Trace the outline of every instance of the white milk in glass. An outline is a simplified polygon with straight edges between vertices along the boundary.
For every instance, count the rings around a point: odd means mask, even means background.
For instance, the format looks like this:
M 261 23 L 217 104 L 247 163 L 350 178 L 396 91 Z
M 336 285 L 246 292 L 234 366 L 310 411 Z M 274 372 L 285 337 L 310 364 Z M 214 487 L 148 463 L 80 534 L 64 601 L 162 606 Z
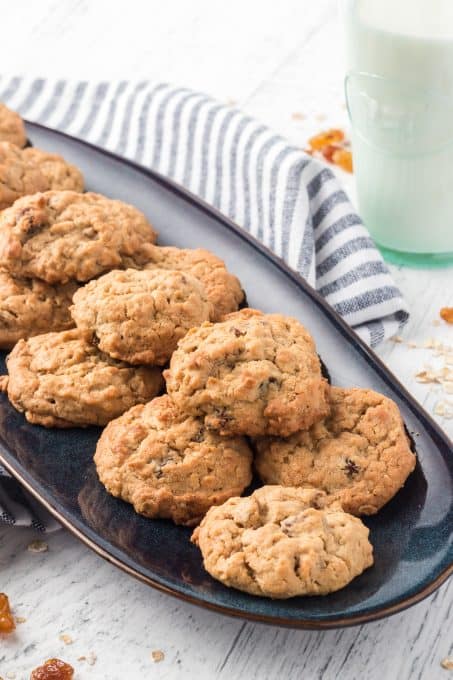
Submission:
M 345 0 L 345 15 L 348 74 L 346 80 L 346 93 L 353 130 L 353 151 L 360 210 L 365 222 L 378 244 L 394 251 L 417 254 L 453 254 L 453 0 Z

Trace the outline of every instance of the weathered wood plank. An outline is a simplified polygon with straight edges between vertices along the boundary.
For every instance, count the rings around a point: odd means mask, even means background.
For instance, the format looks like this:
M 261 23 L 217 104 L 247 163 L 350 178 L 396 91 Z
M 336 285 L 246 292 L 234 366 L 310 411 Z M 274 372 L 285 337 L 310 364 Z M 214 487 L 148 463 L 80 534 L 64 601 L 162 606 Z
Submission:
M 440 667 L 440 660 L 453 652 L 451 645 L 453 587 L 450 582 L 424 603 L 387 620 L 342 631 L 314 632 L 292 631 L 241 622 L 198 609 L 146 588 L 99 559 L 64 531 L 49 537 L 50 552 L 34 556 L 25 550 L 29 541 L 36 537 L 31 531 L 1 528 L 0 533 L 0 589 L 10 594 L 17 615 L 28 618 L 12 638 L 0 640 L 0 676 L 15 671 L 17 680 L 27 679 L 31 668 L 53 654 L 75 662 L 80 677 L 100 680 L 198 678 L 277 680 L 281 678 L 311 680 L 442 680 L 450 675 Z M 308 135 L 325 126 L 345 124 L 339 37 L 334 18 L 335 0 L 287 0 L 283 3 L 234 0 L 223 5 L 205 0 L 193 0 L 189 3 L 125 0 L 107 3 L 103 0 L 42 0 L 38 3 L 0 2 L 2 20 L 1 63 L 2 72 L 89 78 L 161 78 L 208 91 L 224 100 L 231 98 L 302 147 Z M 430 325 L 442 305 L 453 304 L 453 287 L 446 271 L 422 272 L 393 268 L 395 277 L 410 303 L 412 318 L 402 337 L 420 344 L 429 336 L 441 337 L 452 344 L 452 329 Z M 439 396 L 415 381 L 414 374 L 431 356 L 430 352 L 388 342 L 379 353 L 417 398 L 431 411 Z M 93 668 L 76 659 L 92 650 L 99 656 Z M 166 658 L 159 664 L 152 664 L 150 651 L 162 648 Z M 67 647 L 57 637 L 67 631 L 75 640 Z M 453 435 L 452 420 L 441 423 Z M 342 176 L 349 190 L 352 180 Z M 304 118 L 291 116 L 298 111 Z

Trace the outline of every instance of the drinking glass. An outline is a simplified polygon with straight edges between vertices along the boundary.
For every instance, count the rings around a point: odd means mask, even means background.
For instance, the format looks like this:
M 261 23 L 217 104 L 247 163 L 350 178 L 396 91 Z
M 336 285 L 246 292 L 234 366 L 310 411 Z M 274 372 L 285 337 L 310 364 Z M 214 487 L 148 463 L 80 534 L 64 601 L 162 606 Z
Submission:
M 341 3 L 345 29 L 347 70 L 345 82 L 346 99 L 352 127 L 352 139 L 359 208 L 365 223 L 387 260 L 417 266 L 453 265 L 453 0 L 345 0 Z

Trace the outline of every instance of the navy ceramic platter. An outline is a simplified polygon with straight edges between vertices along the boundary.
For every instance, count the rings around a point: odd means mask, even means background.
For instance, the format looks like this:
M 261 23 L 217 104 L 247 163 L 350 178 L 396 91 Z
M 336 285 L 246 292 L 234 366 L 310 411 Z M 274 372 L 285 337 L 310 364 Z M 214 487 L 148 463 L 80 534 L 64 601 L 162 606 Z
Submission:
M 250 306 L 294 316 L 309 328 L 335 385 L 369 387 L 395 399 L 401 410 L 408 430 L 413 436 L 418 457 L 417 467 L 400 493 L 376 516 L 365 520 L 370 528 L 376 564 L 342 590 L 326 597 L 295 598 L 281 602 L 252 596 L 222 586 L 204 571 L 198 549 L 189 542 L 190 531 L 163 520 L 150 520 L 136 515 L 131 506 L 108 495 L 97 479 L 92 460 L 100 429 L 47 430 L 30 424 L 11 407 L 3 394 L 0 398 L 0 460 L 9 471 L 54 514 L 57 519 L 89 547 L 120 568 L 152 586 L 187 601 L 226 614 L 276 625 L 322 629 L 358 624 L 382 618 L 415 604 L 438 588 L 453 571 L 453 454 L 451 441 L 372 352 L 339 317 L 297 274 L 240 228 L 188 192 L 163 177 L 74 138 L 34 124 L 27 125 L 32 144 L 61 154 L 84 170 L 88 189 L 134 204 L 148 216 L 159 233 L 159 244 L 208 248 L 221 257 L 242 282 Z

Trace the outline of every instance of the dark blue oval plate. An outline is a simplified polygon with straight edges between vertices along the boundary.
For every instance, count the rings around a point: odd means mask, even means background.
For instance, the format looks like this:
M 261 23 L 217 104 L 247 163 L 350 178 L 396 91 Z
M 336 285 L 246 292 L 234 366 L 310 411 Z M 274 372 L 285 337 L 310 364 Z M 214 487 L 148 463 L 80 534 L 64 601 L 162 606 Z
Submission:
M 28 424 L 8 403 L 4 395 L 0 399 L 0 459 L 7 469 L 54 514 L 57 519 L 93 550 L 128 573 L 157 588 L 185 600 L 222 613 L 273 624 L 318 629 L 351 625 L 371 621 L 398 612 L 432 593 L 453 571 L 451 536 L 453 513 L 453 466 L 452 443 L 395 378 L 328 305 L 301 278 L 258 242 L 222 215 L 167 179 L 83 142 L 31 123 L 28 132 L 34 145 L 60 153 L 83 169 L 89 189 L 133 203 L 147 214 L 160 234 L 160 243 L 188 247 L 204 246 L 222 257 L 242 281 L 251 306 L 298 317 L 311 331 L 334 384 L 370 387 L 397 401 L 409 431 L 413 434 L 419 464 L 401 492 L 376 516 L 367 520 L 375 553 L 375 565 L 344 589 L 329 596 L 276 601 L 250 596 L 227 588 L 210 578 L 203 568 L 199 551 L 189 541 L 190 531 L 164 521 L 151 521 L 135 514 L 131 506 L 108 496 L 96 478 L 92 457 L 100 431 L 96 429 L 49 430 Z

